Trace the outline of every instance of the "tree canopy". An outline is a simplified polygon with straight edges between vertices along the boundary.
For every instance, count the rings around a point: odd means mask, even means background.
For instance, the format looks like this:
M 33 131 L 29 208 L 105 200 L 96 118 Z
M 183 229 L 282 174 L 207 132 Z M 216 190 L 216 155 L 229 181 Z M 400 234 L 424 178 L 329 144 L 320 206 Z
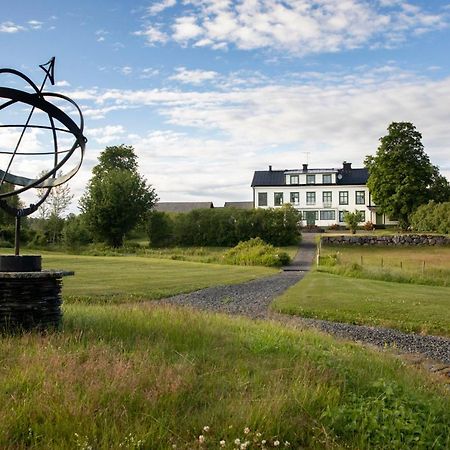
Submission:
M 380 144 L 375 156 L 366 156 L 365 164 L 369 171 L 368 186 L 374 202 L 380 210 L 394 220 L 398 220 L 401 227 L 406 228 L 409 224 L 409 216 L 421 205 L 426 203 L 430 200 L 444 201 L 450 194 L 450 189 L 448 181 L 440 175 L 437 167 L 432 165 L 422 143 L 422 136 L 413 124 L 408 122 L 392 122 L 388 128 L 388 134 L 380 139 Z
M 122 246 L 125 234 L 130 231 L 145 217 L 156 201 L 157 197 L 155 191 L 137 171 L 137 158 L 132 147 L 123 145 L 115 147 L 107 147 L 99 157 L 99 164 L 93 168 L 93 176 L 89 182 L 87 189 L 80 201 L 80 207 L 84 215 L 85 221 L 92 235 L 98 240 L 103 241 L 114 247 Z

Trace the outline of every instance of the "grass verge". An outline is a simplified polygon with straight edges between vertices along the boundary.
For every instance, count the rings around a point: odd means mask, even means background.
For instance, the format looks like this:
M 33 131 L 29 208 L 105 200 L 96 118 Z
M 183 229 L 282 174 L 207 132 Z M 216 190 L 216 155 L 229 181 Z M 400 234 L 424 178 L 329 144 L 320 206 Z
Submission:
M 313 331 L 296 331 L 277 325 L 196 312 L 143 305 L 106 307 L 102 306 L 66 305 L 63 331 L 46 335 L 34 334 L 3 338 L 0 342 L 0 448 L 5 449 L 27 448 L 40 449 L 103 449 L 118 448 L 179 449 L 220 448 L 219 440 L 225 440 L 224 448 L 236 449 L 235 439 L 251 442 L 246 448 L 261 448 L 263 438 L 268 449 L 289 442 L 291 448 L 351 448 L 360 449 L 447 448 L 450 443 L 450 399 L 448 390 L 431 382 L 421 371 L 405 367 L 399 359 L 355 344 L 341 342 Z
M 133 256 L 113 257 L 63 255 L 50 253 L 43 256 L 43 264 L 45 268 L 62 269 L 75 271 L 75 276 L 64 278 L 63 298 L 65 302 L 106 303 L 120 303 L 134 301 L 157 299 L 216 285 L 238 283 L 277 273 L 277 270 L 263 267 L 243 267 L 145 258 Z
M 450 287 L 423 286 L 344 277 L 332 274 L 314 271 L 309 274 L 299 283 L 290 288 L 271 305 L 274 310 L 284 313 L 306 317 L 358 324 L 395 328 L 407 332 L 414 332 L 450 336 L 450 317 L 448 313 L 450 306 Z

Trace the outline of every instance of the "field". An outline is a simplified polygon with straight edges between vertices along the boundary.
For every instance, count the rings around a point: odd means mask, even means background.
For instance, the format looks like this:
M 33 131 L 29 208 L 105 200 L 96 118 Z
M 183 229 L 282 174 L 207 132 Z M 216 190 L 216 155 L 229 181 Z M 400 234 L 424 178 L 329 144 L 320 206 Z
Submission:
M 319 270 L 326 270 L 332 273 L 364 278 L 370 278 L 380 280 L 446 286 L 450 286 L 450 247 L 427 247 L 423 246 L 411 247 L 369 247 L 361 246 L 353 247 L 349 246 L 341 247 L 323 246 L 321 250 L 321 262 L 323 266 Z
M 434 286 L 426 286 L 346 277 L 328 273 L 313 271 L 300 282 L 289 289 L 271 305 L 274 310 L 285 313 L 342 322 L 397 328 L 403 331 L 450 336 L 450 287 Z
M 417 369 L 404 366 L 400 359 L 353 344 L 341 342 L 313 331 L 298 331 L 273 324 L 170 308 L 156 307 L 149 303 L 129 305 L 66 305 L 63 331 L 55 333 L 2 337 L 0 344 L 0 449 L 83 449 L 140 448 L 155 449 L 238 448 L 234 441 L 251 442 L 246 448 L 262 448 L 262 440 L 267 440 L 266 449 L 288 445 L 292 448 L 353 448 L 357 449 L 448 448 L 450 432 L 450 399 L 448 390 Z
M 220 284 L 231 284 L 247 281 L 255 278 L 274 274 L 278 270 L 262 267 L 252 267 L 230 266 L 158 259 L 135 256 L 120 256 L 116 257 L 68 255 L 48 253 L 43 256 L 43 268 L 61 269 L 75 271 L 75 276 L 65 277 L 63 295 L 65 302 L 107 303 L 116 303 L 156 299 Z

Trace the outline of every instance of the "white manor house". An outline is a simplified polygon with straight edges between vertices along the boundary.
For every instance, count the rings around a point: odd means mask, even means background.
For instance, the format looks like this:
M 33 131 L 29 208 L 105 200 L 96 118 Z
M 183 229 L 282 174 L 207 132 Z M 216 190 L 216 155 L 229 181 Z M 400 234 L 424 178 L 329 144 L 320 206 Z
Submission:
M 255 208 L 279 207 L 288 202 L 301 212 L 302 224 L 307 225 L 329 226 L 335 224 L 344 224 L 343 213 L 358 211 L 362 213 L 362 224 L 368 221 L 379 226 L 397 224 L 384 215 L 377 212 L 376 207 L 371 200 L 371 196 L 367 186 L 368 170 L 364 168 L 352 168 L 350 163 L 344 162 L 342 168 L 308 168 L 308 164 L 303 164 L 302 169 L 273 170 L 271 165 L 267 171 L 255 171 L 252 183 L 253 193 L 253 204 Z

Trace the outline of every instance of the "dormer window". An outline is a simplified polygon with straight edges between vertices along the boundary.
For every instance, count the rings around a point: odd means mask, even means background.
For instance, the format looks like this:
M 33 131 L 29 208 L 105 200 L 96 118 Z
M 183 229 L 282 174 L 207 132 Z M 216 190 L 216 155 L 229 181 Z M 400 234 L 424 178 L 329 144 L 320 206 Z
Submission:
M 331 184 L 332 182 L 332 175 L 330 174 L 324 174 L 322 180 L 323 184 Z
M 306 184 L 315 184 L 315 175 L 307 175 L 306 178 Z
M 297 175 L 290 175 L 290 184 L 299 184 L 299 176 Z

